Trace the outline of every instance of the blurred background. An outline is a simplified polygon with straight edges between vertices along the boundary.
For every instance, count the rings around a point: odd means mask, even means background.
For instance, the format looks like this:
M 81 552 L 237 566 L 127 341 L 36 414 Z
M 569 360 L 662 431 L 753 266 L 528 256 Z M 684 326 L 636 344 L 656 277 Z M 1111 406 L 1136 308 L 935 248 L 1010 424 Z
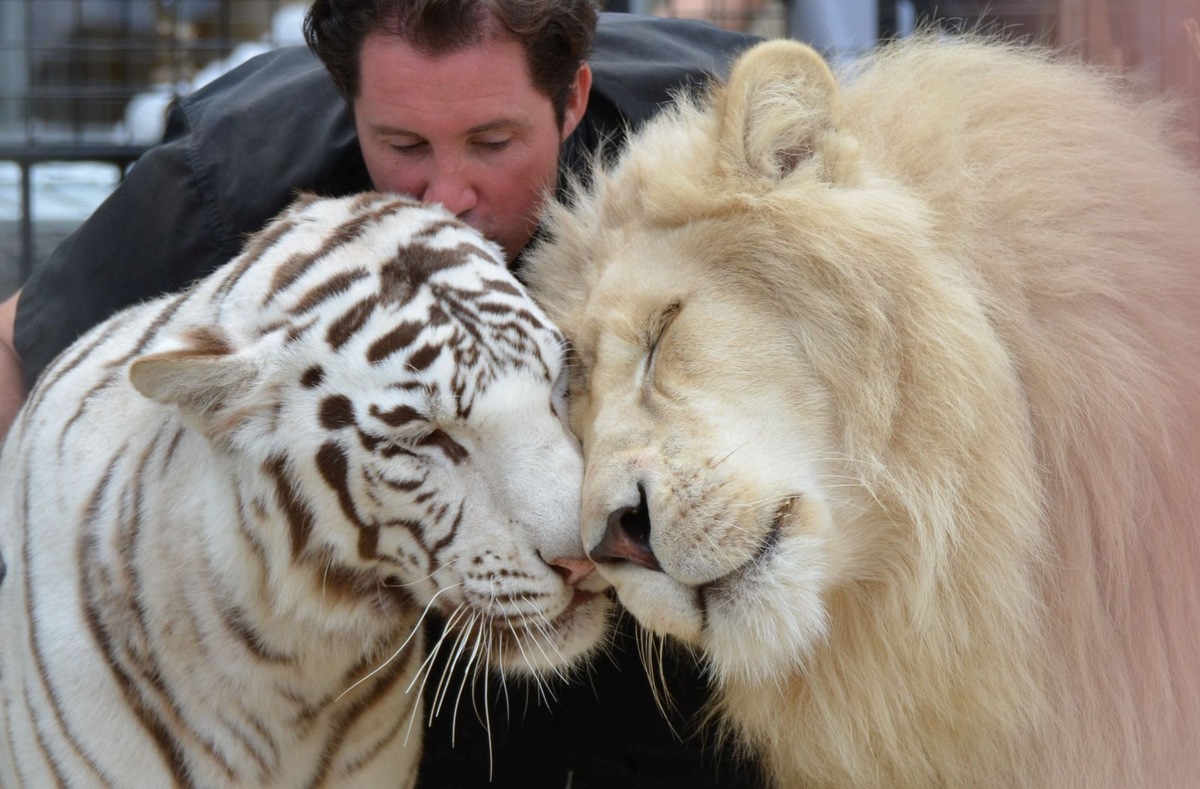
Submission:
M 173 99 L 187 94 L 250 57 L 274 47 L 302 43 L 301 22 L 307 3 L 284 0 L 0 0 L 0 299 L 7 298 L 42 259 L 106 197 L 141 153 L 161 136 L 165 111 Z M 946 33 L 981 28 L 1070 49 L 1086 59 L 1126 71 L 1148 91 L 1182 96 L 1189 114 L 1185 120 L 1200 135 L 1200 0 L 789 0 L 606 0 L 602 5 L 610 11 L 699 18 L 767 37 L 791 37 L 811 43 L 835 61 L 851 60 L 880 41 L 909 34 L 918 27 L 934 25 Z

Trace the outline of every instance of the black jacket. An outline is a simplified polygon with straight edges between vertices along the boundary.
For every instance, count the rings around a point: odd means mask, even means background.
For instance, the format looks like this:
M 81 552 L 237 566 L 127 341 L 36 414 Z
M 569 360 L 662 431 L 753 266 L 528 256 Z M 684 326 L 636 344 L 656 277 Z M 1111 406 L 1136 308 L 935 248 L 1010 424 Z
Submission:
M 111 197 L 32 274 L 19 300 L 15 339 L 29 386 L 53 357 L 87 329 L 124 307 L 188 285 L 235 256 L 246 238 L 288 203 L 298 189 L 336 197 L 371 187 L 348 111 L 320 63 L 304 48 L 288 48 L 258 57 L 180 102 L 171 110 L 163 144 L 146 153 Z M 513 787 L 524 789 L 694 789 L 757 786 L 757 774 L 718 746 L 713 731 L 701 734 L 695 718 L 708 697 L 700 673 L 690 655 L 670 655 L 665 671 L 676 709 L 669 722 L 657 710 L 625 616 L 612 658 L 600 660 L 570 685 L 556 687 L 553 704 L 538 703 L 537 694 L 510 686 L 507 700 L 494 692 L 488 704 L 492 731 L 490 748 L 482 726 L 483 710 L 463 698 L 451 747 L 452 716 L 444 711 L 426 733 L 420 788 Z M 675 90 L 699 86 L 726 68 L 729 57 L 755 40 L 699 22 L 602 14 L 591 62 L 594 78 L 586 116 L 564 147 L 563 166 L 578 172 L 601 139 L 619 145 L 627 129 L 651 117 Z

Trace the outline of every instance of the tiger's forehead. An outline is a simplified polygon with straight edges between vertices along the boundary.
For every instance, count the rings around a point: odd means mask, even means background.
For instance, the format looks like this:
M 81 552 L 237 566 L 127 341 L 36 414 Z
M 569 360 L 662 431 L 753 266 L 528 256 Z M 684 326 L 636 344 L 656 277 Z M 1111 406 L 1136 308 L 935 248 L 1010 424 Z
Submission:
M 251 241 L 218 287 L 229 295 L 216 321 L 230 329 L 242 325 L 252 333 L 269 333 L 285 326 L 297 337 L 319 323 L 329 327 L 327 333 L 335 350 L 362 326 L 362 322 L 380 307 L 416 319 L 421 311 L 429 312 L 435 303 L 476 299 L 483 293 L 508 294 L 515 305 L 532 303 L 504 264 L 500 249 L 438 206 L 425 205 L 403 196 L 369 193 L 351 199 L 331 200 L 301 199 Z M 249 319 L 258 325 L 244 326 Z
M 377 288 L 381 302 L 402 307 L 422 286 L 437 281 L 456 283 L 461 287 L 478 287 L 478 281 L 486 276 L 515 281 L 505 268 L 500 249 L 440 207 L 420 204 L 407 197 L 371 194 L 349 203 L 313 203 L 301 210 L 295 220 L 284 219 L 281 240 L 287 246 L 287 257 L 273 275 L 263 303 L 268 305 L 281 290 L 300 283 L 300 302 L 294 311 L 315 303 L 314 297 L 342 292 L 357 278 L 377 277 L 369 284 Z
M 220 286 L 230 291 L 217 323 L 250 340 L 272 336 L 282 339 L 282 348 L 314 350 L 325 356 L 320 381 L 336 388 L 373 389 L 391 402 L 405 386 L 416 403 L 444 402 L 442 409 L 465 413 L 498 380 L 517 371 L 553 385 L 562 365 L 563 341 L 560 333 L 507 268 L 499 248 L 442 209 L 394 195 L 370 194 L 347 200 L 298 202 L 251 243 Z M 325 385 L 304 386 L 317 378 L 307 370 L 295 380 L 301 388 L 328 389 Z

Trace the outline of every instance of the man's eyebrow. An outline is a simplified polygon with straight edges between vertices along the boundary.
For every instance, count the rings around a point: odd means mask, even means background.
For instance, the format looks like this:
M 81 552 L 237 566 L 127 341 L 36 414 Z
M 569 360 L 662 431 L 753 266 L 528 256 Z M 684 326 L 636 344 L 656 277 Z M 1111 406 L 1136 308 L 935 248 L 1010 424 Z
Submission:
M 530 125 L 517 117 L 497 119 L 476 125 L 465 130 L 466 135 L 475 134 L 502 129 L 520 128 Z M 375 124 L 370 127 L 372 132 L 382 135 L 389 135 L 423 137 L 423 135 L 408 129 L 384 124 Z

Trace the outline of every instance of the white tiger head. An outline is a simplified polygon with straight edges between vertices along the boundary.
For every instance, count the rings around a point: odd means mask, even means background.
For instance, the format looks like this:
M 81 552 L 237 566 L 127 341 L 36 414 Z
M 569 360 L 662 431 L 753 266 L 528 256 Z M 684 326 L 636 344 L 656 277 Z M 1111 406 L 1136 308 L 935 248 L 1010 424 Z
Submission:
M 347 620 L 369 628 L 381 613 L 435 609 L 459 635 L 456 650 L 472 657 L 485 654 L 496 667 L 523 672 L 569 665 L 592 651 L 606 633 L 608 602 L 583 550 L 578 522 L 582 463 L 579 447 L 566 425 L 564 340 L 505 267 L 503 253 L 448 213 L 395 196 L 373 194 L 338 201 L 302 199 L 257 238 L 225 277 L 204 284 L 222 296 L 209 323 L 157 346 L 131 364 L 133 385 L 151 399 L 181 407 L 185 419 L 209 439 L 247 485 L 243 507 L 258 511 L 263 549 L 281 555 L 288 569 L 271 582 L 301 602 L 313 596 L 344 607 Z

